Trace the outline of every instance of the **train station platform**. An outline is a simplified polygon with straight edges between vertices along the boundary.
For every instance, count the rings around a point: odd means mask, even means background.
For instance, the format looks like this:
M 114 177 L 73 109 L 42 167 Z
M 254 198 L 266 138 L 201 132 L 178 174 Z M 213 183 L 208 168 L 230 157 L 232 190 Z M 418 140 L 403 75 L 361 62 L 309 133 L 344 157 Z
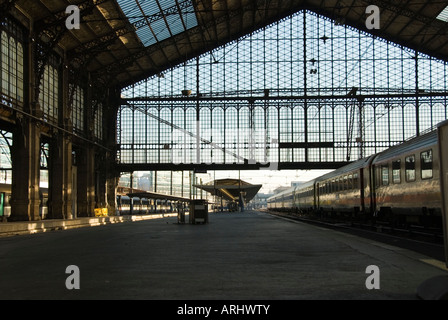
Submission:
M 141 221 L 176 216 L 178 214 L 156 214 L 154 215 L 133 215 L 121 216 L 99 217 L 85 217 L 67 220 L 61 219 L 53 219 L 28 222 L 0 222 L 0 237 L 6 236 L 30 234 L 60 230 L 65 230 L 86 227 L 92 227 L 110 224 Z
M 0 282 L 3 297 L 10 299 L 125 299 L 170 300 L 301 300 L 317 299 L 334 300 L 418 299 L 416 292 L 420 284 L 432 277 L 448 275 L 441 262 L 416 252 L 338 231 L 278 217 L 257 210 L 237 213 L 211 213 L 209 223 L 200 225 L 178 224 L 175 217 L 141 221 L 137 223 L 110 224 L 99 228 L 83 228 L 15 237 L 0 237 L 0 272 L 3 276 Z M 80 268 L 80 290 L 68 290 L 64 284 L 68 275 L 64 272 L 70 264 Z

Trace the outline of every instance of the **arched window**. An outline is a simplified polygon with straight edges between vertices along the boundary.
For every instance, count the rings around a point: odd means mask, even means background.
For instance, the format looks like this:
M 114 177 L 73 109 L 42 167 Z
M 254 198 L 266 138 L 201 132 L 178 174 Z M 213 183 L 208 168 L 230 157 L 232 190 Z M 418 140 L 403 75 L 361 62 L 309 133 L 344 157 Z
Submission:
M 101 141 L 103 140 L 103 104 L 99 102 L 94 101 L 93 103 L 94 109 L 94 134 L 95 138 Z
M 44 73 L 41 80 L 40 85 L 39 101 L 40 107 L 44 114 L 44 120 L 53 123 L 58 123 L 59 91 L 59 76 L 57 68 L 55 67 L 53 63 L 55 59 L 50 59 L 50 63 L 45 66 Z
M 9 52 L 8 46 L 8 36 L 6 32 L 2 30 L 1 37 L 1 58 L 2 74 L 1 72 L 2 78 L 1 84 L 2 89 L 2 93 L 5 95 L 9 95 L 9 60 L 8 56 Z
M 21 43 L 17 41 L 17 100 L 22 103 L 23 102 L 24 92 L 24 67 L 23 62 L 24 58 L 23 53 L 23 47 Z
M 77 86 L 76 86 L 74 90 L 75 90 L 73 95 L 72 106 L 72 121 L 74 130 L 78 131 L 79 132 L 83 132 L 84 130 L 84 112 L 85 108 L 84 99 L 84 91 L 81 87 Z
M 22 42 L 23 40 L 23 33 L 15 23 L 7 18 L 5 18 L 5 21 L 2 25 L 1 36 L 1 50 L 0 59 L 1 71 L 0 75 L 2 102 L 6 105 L 22 109 L 24 100 L 24 55 Z
M 0 132 L 0 184 L 12 184 L 12 166 L 11 151 L 13 137 L 12 139 L 12 133 L 2 130 Z

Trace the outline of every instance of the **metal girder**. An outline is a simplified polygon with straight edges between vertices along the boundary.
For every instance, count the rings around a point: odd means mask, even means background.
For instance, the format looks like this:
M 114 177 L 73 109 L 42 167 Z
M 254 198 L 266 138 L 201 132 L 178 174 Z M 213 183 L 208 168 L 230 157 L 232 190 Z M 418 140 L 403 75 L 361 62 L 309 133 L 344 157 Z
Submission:
M 83 61 L 88 57 L 92 57 L 98 54 L 103 52 L 106 48 L 114 43 L 120 37 L 126 34 L 134 31 L 129 27 L 125 27 L 120 29 L 115 30 L 105 35 L 88 42 L 84 43 L 77 47 L 67 53 L 68 58 Z
M 204 29 L 215 26 L 215 25 L 229 20 L 242 14 L 248 10 L 253 10 L 255 3 L 250 3 L 247 5 L 231 11 L 214 20 L 208 22 L 207 24 L 192 28 L 184 32 L 148 47 L 143 47 L 135 53 L 95 71 L 96 77 L 107 77 L 107 79 L 113 79 L 118 73 L 131 66 L 139 59 L 145 56 L 149 56 L 155 52 L 159 51 L 163 51 L 164 47 L 172 45 L 176 45 L 179 41 L 184 39 L 185 36 L 189 38 L 199 33 L 202 33 Z M 172 66 L 176 65 L 181 62 L 192 58 L 198 54 L 192 52 L 175 61 L 170 62 Z M 257 7 L 263 6 L 268 0 L 257 0 Z M 157 68 L 150 74 L 148 76 L 159 73 L 162 69 L 158 70 Z M 203 52 L 197 53 L 200 54 L 211 48 L 203 48 Z
M 122 104 L 131 104 L 137 102 L 154 102 L 171 101 L 192 102 L 196 102 L 199 98 L 199 101 L 246 101 L 252 103 L 255 101 L 296 101 L 301 100 L 314 101 L 337 100 L 347 100 L 351 98 L 346 95 L 318 95 L 314 96 L 310 95 L 304 95 L 300 96 L 250 96 L 252 97 L 247 96 L 203 97 L 198 98 L 196 97 L 146 97 L 126 98 L 122 99 Z M 356 99 L 364 101 L 367 100 L 396 99 L 412 98 L 421 97 L 419 98 L 428 97 L 448 97 L 448 92 L 415 92 L 413 93 L 380 94 L 365 94 L 357 95 Z
M 67 14 L 64 8 L 63 11 L 52 13 L 50 17 L 40 20 L 35 22 L 35 28 L 39 33 L 44 31 L 49 30 L 53 27 L 61 26 L 61 25 L 65 26 L 65 23 L 67 18 Z M 90 15 L 95 7 L 106 2 L 111 0 L 84 0 L 84 1 L 75 5 L 80 9 L 81 18 Z
M 136 110 L 154 119 L 155 119 L 159 122 L 167 125 L 174 129 L 178 130 L 184 133 L 197 140 L 197 142 L 205 143 L 209 145 L 214 148 L 220 149 L 220 147 L 216 144 L 201 137 L 195 133 L 193 133 L 180 127 L 153 114 L 148 112 L 144 109 L 135 105 L 128 104 L 127 106 L 133 110 Z M 223 151 L 228 154 L 232 156 L 236 159 L 243 160 L 247 160 L 233 152 L 224 149 Z
M 419 12 L 415 12 L 411 10 L 407 9 L 402 6 L 398 6 L 393 4 L 392 1 L 380 0 L 369 0 L 369 4 L 375 5 L 382 9 L 386 9 L 392 12 L 409 18 L 416 21 L 422 22 L 428 25 L 433 24 L 435 20 L 435 17 L 429 17 L 425 16 Z
M 159 164 L 154 163 L 142 164 L 116 164 L 115 167 L 117 171 L 121 172 L 144 171 L 178 171 L 201 170 L 270 170 L 271 163 L 265 164 L 257 163 L 253 164 L 247 163 L 214 163 L 208 164 L 204 163 L 196 164 L 195 163 L 185 164 L 163 163 Z M 282 162 L 275 165 L 275 170 L 290 170 L 295 169 L 302 170 L 325 169 L 337 169 L 346 165 L 350 162 Z
M 204 23 L 204 17 L 199 11 L 197 14 L 200 23 L 198 27 L 188 30 L 186 34 L 178 35 L 156 44 L 150 47 L 144 48 L 130 56 L 112 63 L 104 67 L 104 71 L 99 70 L 98 74 L 106 77 L 106 74 L 112 74 L 111 79 L 117 74 L 132 66 L 135 61 L 144 56 L 148 56 L 157 51 L 164 52 L 164 48 L 168 46 L 177 46 L 181 39 L 184 41 L 199 33 L 204 36 L 204 30 L 216 31 L 216 26 L 221 23 L 225 23 L 231 21 L 233 17 L 241 16 L 246 13 L 253 12 L 253 15 L 248 15 L 248 18 L 254 19 L 255 23 L 257 14 L 264 15 L 262 19 L 263 23 L 268 23 L 269 15 L 266 8 L 270 5 L 271 1 L 259 1 L 250 3 L 243 7 L 230 11 L 212 20 Z M 365 15 L 359 16 L 353 12 L 345 13 L 337 12 L 338 5 L 342 8 L 339 4 L 335 6 L 326 5 L 324 1 L 320 1 L 319 5 L 315 5 L 309 1 L 304 3 L 298 2 L 290 1 L 286 2 L 291 8 L 286 8 L 283 4 L 277 5 L 282 10 L 273 8 L 273 10 L 278 10 L 277 19 L 279 14 L 283 15 L 292 10 L 297 10 L 306 8 L 311 10 L 333 18 L 342 17 L 348 21 L 353 27 L 371 34 L 377 35 L 403 45 L 419 47 L 418 44 L 406 43 L 400 36 L 387 33 L 383 30 L 367 30 L 364 24 L 365 20 Z M 434 17 L 428 17 L 420 12 L 416 12 L 405 8 L 393 1 L 379 0 L 374 0 L 368 3 L 379 6 L 383 10 L 388 11 L 399 16 L 410 18 L 428 27 L 433 27 L 440 32 L 447 29 L 446 24 L 436 22 Z M 171 59 L 170 61 L 158 63 L 158 67 L 148 69 L 140 76 L 134 77 L 135 81 L 139 81 L 144 78 L 154 75 L 181 63 L 195 55 L 200 55 L 205 52 L 214 48 L 214 46 L 205 44 L 205 46 L 195 49 L 185 56 Z M 227 41 L 231 41 L 240 35 L 233 34 L 226 38 Z M 429 48 L 422 48 L 432 56 L 437 56 L 434 52 L 430 52 Z M 128 80 L 123 86 L 130 85 L 132 80 Z M 156 19 L 160 19 L 160 14 L 150 18 Z M 216 40 L 217 46 L 221 45 L 218 38 Z M 252 30 L 245 30 L 249 34 Z M 202 5 L 200 0 L 197 5 Z M 263 14 L 259 12 L 266 10 Z M 347 8 L 346 4 L 343 8 Z M 140 23 L 144 24 L 144 20 Z M 355 5 L 354 0 L 352 5 Z
M 183 2 L 178 7 L 174 6 L 160 13 L 155 14 L 147 16 L 137 21 L 122 28 L 114 30 L 109 33 L 91 41 L 84 43 L 67 53 L 72 59 L 81 60 L 85 57 L 93 57 L 103 52 L 110 45 L 111 45 L 122 36 L 136 31 L 146 26 L 150 23 L 159 20 L 163 18 L 163 14 L 167 15 L 177 13 L 176 8 L 183 9 L 187 8 L 187 3 Z
M 35 95 L 34 99 L 37 103 L 40 93 L 40 84 L 42 80 L 46 65 L 53 50 L 68 30 L 65 25 L 67 17 L 65 10 L 53 14 L 48 18 L 40 20 L 35 22 L 35 34 L 34 39 L 36 43 L 34 48 L 35 54 L 35 70 L 36 74 Z M 77 5 L 80 11 L 81 19 L 91 14 L 95 7 L 109 0 L 85 0 Z
M 164 14 L 167 15 L 177 13 L 176 8 L 178 7 L 174 6 L 159 13 L 149 15 L 133 23 L 131 23 L 127 26 L 113 31 L 109 33 L 98 38 L 83 44 L 77 47 L 70 52 L 69 51 L 69 55 L 74 56 L 78 54 L 82 54 L 86 51 L 92 50 L 94 48 L 98 48 L 102 47 L 104 43 L 110 44 L 124 35 L 128 33 L 134 32 L 146 26 L 148 22 L 153 22 L 162 19 Z M 183 9 L 187 8 L 188 4 L 184 2 L 179 5 L 179 9 Z
M 337 7 L 329 8 L 324 5 L 320 7 L 310 7 L 309 10 L 335 20 L 339 24 L 344 24 L 347 26 L 386 40 L 398 46 L 402 46 L 403 50 L 413 51 L 415 50 L 444 61 L 448 61 L 447 56 L 438 52 L 447 44 L 443 40 L 439 48 L 431 49 L 427 46 L 425 46 L 428 42 L 417 44 L 408 39 L 408 40 L 403 39 L 400 35 L 401 30 L 398 34 L 393 34 L 387 30 L 389 26 L 368 30 L 365 24 L 365 15 L 360 20 L 359 17 L 354 18 L 347 15 L 341 15 L 340 10 L 346 7 Z M 432 26 L 437 34 L 433 37 L 446 35 L 448 30 L 448 24 L 444 23 L 441 21 L 437 21 L 436 17 L 429 17 L 422 14 L 402 7 L 393 3 L 393 1 L 383 0 L 373 0 L 368 2 L 369 5 L 376 5 L 382 10 L 388 10 L 396 15 L 394 19 L 400 16 L 410 18 L 410 25 L 414 22 L 422 23 L 426 27 Z M 331 9 L 335 9 L 336 8 L 340 11 L 330 10 Z M 416 31 L 415 36 L 420 35 Z
M 17 0 L 2 0 L 1 4 L 0 5 L 0 21 L 4 21 L 3 20 L 9 12 L 14 6 Z

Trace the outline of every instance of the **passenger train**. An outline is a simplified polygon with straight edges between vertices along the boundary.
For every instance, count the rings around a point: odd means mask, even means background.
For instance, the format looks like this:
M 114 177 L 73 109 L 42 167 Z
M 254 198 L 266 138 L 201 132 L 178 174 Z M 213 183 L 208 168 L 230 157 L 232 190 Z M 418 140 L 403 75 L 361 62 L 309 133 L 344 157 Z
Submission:
M 7 218 L 11 215 L 11 203 L 10 205 L 11 197 L 11 184 L 0 184 L 0 222 Z M 40 199 L 41 203 L 39 209 L 39 216 L 44 220 L 48 213 L 48 188 L 40 188 Z
M 337 217 L 341 219 L 362 221 L 385 222 L 393 226 L 406 226 L 415 225 L 438 228 L 442 226 L 442 200 L 439 179 L 439 169 L 438 140 L 437 131 L 433 131 L 363 159 L 351 163 L 343 167 L 296 187 L 292 187 L 269 198 L 268 203 L 268 209 L 274 211 L 292 212 L 303 215 L 316 215 L 322 217 Z
M 133 202 L 132 209 L 131 213 L 131 198 L 128 196 L 123 196 L 117 195 L 117 209 L 120 215 L 153 214 L 166 213 L 170 213 L 177 212 L 179 204 L 175 205 L 174 203 L 169 200 L 160 200 L 162 199 L 153 200 L 145 198 L 140 198 L 136 197 L 132 198 Z M 186 207 L 182 209 L 186 210 Z
M 119 215 L 145 215 L 165 213 L 171 213 L 178 212 L 181 205 L 184 212 L 188 211 L 188 206 L 173 203 L 169 200 L 153 200 L 145 198 L 134 197 L 133 199 L 132 213 L 131 210 L 131 200 L 129 196 L 117 195 L 117 210 Z M 0 209 L 0 222 L 3 220 L 8 218 L 11 214 L 11 206 L 10 202 L 11 198 L 11 184 L 0 184 L 0 204 L 3 210 Z M 45 188 L 41 188 L 40 197 L 41 202 L 39 212 L 41 219 L 46 219 L 48 212 L 48 189 Z

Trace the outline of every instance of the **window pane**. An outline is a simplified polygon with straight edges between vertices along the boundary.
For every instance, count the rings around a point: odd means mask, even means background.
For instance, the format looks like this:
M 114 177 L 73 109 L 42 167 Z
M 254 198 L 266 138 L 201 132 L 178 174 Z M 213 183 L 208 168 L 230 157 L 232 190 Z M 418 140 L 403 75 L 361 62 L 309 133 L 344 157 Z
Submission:
M 57 123 L 58 117 L 58 72 L 56 68 L 51 65 L 46 65 L 42 79 L 40 85 L 39 103 L 41 108 L 44 113 L 44 119 L 49 122 Z
M 432 150 L 427 150 L 429 151 L 422 152 L 421 155 L 421 175 L 422 179 L 431 179 L 433 176 L 433 165 L 432 154 Z
M 415 156 L 413 155 L 405 158 L 405 169 L 406 181 L 410 182 L 411 181 L 415 181 Z
M 21 42 L 23 41 L 23 36 L 19 27 L 13 22 L 7 18 L 5 18 L 0 27 L 5 29 L 1 31 L 1 44 L 0 59 L 1 63 L 0 78 L 1 93 L 3 97 L 8 104 L 11 104 L 21 109 L 23 106 L 23 81 L 24 77 L 23 62 L 23 50 Z
M 401 183 L 401 160 L 397 160 L 392 163 L 393 182 L 394 184 L 398 184 Z
M 382 184 L 383 186 L 387 186 L 389 183 L 389 170 L 388 166 L 383 166 L 381 167 L 382 177 Z

